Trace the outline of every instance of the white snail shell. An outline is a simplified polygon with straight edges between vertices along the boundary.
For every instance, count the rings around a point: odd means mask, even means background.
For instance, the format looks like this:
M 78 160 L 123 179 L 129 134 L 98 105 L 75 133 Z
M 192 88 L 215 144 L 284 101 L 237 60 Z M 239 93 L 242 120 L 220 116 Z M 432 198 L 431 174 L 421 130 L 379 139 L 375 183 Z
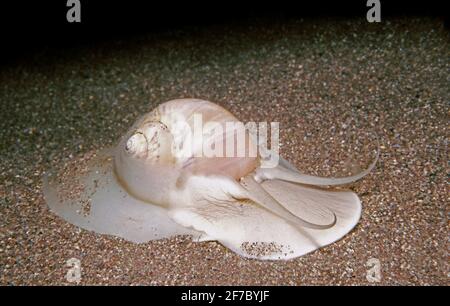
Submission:
M 179 99 L 160 104 L 156 109 L 138 119 L 115 148 L 97 152 L 94 157 L 85 157 L 76 162 L 76 167 L 68 167 L 55 177 L 44 177 L 44 194 L 51 210 L 73 224 L 92 231 L 118 236 L 134 242 L 142 242 L 183 234 L 191 235 L 195 241 L 216 240 L 242 256 L 261 259 L 287 259 L 297 257 L 338 240 L 352 229 L 359 220 L 361 208 L 357 195 L 349 191 L 332 191 L 308 187 L 308 185 L 333 185 L 351 182 L 364 176 L 373 168 L 375 162 L 365 171 L 357 175 L 345 178 L 324 178 L 311 176 L 301 173 L 281 157 L 278 167 L 266 169 L 260 167 L 260 157 L 249 154 L 251 138 L 247 144 L 245 157 L 208 157 L 200 155 L 204 142 L 231 137 L 222 133 L 192 135 L 194 116 L 200 114 L 204 124 L 210 122 L 238 122 L 237 118 L 223 108 L 211 102 L 194 99 Z

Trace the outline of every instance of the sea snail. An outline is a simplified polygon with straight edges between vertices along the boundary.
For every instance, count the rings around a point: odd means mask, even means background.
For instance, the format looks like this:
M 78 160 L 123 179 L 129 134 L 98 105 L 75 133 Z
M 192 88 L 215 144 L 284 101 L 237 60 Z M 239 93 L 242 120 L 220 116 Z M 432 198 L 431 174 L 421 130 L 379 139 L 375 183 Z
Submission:
M 195 133 L 195 116 L 200 116 L 204 125 L 212 122 L 221 125 L 239 120 L 223 108 L 211 102 L 195 99 L 179 99 L 166 102 L 138 119 L 116 147 L 84 155 L 55 174 L 49 174 L 44 177 L 44 193 L 49 209 L 69 222 L 85 229 L 104 234 L 114 235 L 138 243 L 179 235 L 191 235 L 194 241 L 214 240 L 244 257 L 263 259 L 288 259 L 297 257 L 334 242 L 348 233 L 358 222 L 361 212 L 361 204 L 357 195 L 350 191 L 336 191 L 317 187 L 350 183 L 368 174 L 375 165 L 378 156 L 366 170 L 356 175 L 340 178 L 326 178 L 303 174 L 281 156 L 276 167 L 262 167 L 261 155 L 249 153 L 255 142 L 246 130 L 236 130 L 231 136 L 222 129 L 210 129 L 208 133 Z M 205 147 L 204 143 L 219 143 L 225 139 L 232 142 L 239 138 L 238 134 L 248 136 L 244 148 L 245 154 L 236 156 L 205 156 L 202 151 Z

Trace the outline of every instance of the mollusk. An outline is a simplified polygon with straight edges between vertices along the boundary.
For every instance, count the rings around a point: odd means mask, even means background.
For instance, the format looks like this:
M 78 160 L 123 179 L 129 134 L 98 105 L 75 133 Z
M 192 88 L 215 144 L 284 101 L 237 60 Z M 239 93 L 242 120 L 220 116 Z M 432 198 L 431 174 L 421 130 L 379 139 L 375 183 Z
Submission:
M 44 194 L 51 211 L 73 224 L 85 229 L 104 234 L 114 235 L 138 243 L 180 235 L 191 235 L 194 241 L 215 240 L 244 257 L 263 259 L 287 259 L 297 257 L 334 242 L 348 233 L 358 222 L 361 212 L 361 204 L 357 195 L 350 191 L 335 191 L 319 187 L 324 186 L 347 184 L 363 177 L 374 167 L 376 160 L 364 171 L 356 175 L 342 178 L 326 178 L 313 176 L 302 173 L 280 156 L 277 167 L 267 168 L 261 167 L 261 157 L 248 154 L 252 143 L 251 136 L 246 144 L 244 157 L 207 157 L 200 155 L 204 141 L 221 140 L 230 136 L 220 132 L 196 135 L 189 132 L 195 123 L 193 117 L 200 114 L 204 123 L 213 122 L 239 122 L 237 118 L 225 109 L 208 101 L 193 99 L 179 99 L 160 104 L 157 108 L 138 119 L 115 148 L 106 149 L 88 154 L 68 165 L 61 172 L 44 176 Z M 247 131 L 236 131 L 246 135 Z

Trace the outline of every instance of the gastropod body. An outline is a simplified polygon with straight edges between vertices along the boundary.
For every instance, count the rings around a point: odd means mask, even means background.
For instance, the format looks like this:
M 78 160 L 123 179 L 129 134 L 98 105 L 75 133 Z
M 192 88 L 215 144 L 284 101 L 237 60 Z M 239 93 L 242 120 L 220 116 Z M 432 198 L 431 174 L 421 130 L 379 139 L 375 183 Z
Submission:
M 179 235 L 189 235 L 196 241 L 215 240 L 242 256 L 260 259 L 287 259 L 297 257 L 340 239 L 357 224 L 361 211 L 361 204 L 357 195 L 350 191 L 333 191 L 315 187 L 350 183 L 366 175 L 375 166 L 374 161 L 368 169 L 357 175 L 343 178 L 322 178 L 301 173 L 287 161 L 277 155 L 279 162 L 275 167 L 264 167 L 262 158 L 257 151 L 259 145 L 246 128 L 242 129 L 238 119 L 232 114 L 218 105 L 208 101 L 195 99 L 179 99 L 166 102 L 139 118 L 118 143 L 116 147 L 86 155 L 56 174 L 44 177 L 44 192 L 48 205 L 53 212 L 77 226 L 100 233 L 118 236 L 137 243 Z M 226 128 L 231 122 L 237 128 L 230 130 Z M 220 154 L 207 154 L 206 149 Z M 199 133 L 199 117 L 202 127 Z

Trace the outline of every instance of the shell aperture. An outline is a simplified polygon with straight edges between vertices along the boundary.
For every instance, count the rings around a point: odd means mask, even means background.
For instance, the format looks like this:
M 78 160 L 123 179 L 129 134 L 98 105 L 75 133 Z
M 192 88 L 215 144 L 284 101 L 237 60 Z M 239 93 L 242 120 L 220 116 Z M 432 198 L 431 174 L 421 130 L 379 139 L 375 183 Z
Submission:
M 248 136 L 246 130 L 235 130 L 232 135 L 224 132 L 227 123 L 239 123 L 238 119 L 225 109 L 209 101 L 193 99 L 179 99 L 163 103 L 151 112 L 140 117 L 114 148 L 86 154 L 56 173 L 44 177 L 44 193 L 48 206 L 52 211 L 72 224 L 98 233 L 118 236 L 137 243 L 179 235 L 191 235 L 194 241 L 216 240 L 241 256 L 260 259 L 288 259 L 300 256 L 340 239 L 357 224 L 361 211 L 361 204 L 357 195 L 350 191 L 331 191 L 310 185 L 331 185 L 333 178 L 319 178 L 300 173 L 295 167 L 280 157 L 280 163 L 274 168 L 262 168 L 259 154 L 253 154 L 251 147 L 255 145 L 250 136 L 242 149 L 245 154 L 237 156 L 204 156 L 205 147 L 216 152 L 225 152 L 218 144 L 231 142 L 236 144 L 236 138 Z M 196 119 L 199 114 L 204 124 L 217 123 L 205 134 L 195 134 Z M 344 183 L 361 178 L 375 166 L 373 162 L 363 175 L 349 177 Z

